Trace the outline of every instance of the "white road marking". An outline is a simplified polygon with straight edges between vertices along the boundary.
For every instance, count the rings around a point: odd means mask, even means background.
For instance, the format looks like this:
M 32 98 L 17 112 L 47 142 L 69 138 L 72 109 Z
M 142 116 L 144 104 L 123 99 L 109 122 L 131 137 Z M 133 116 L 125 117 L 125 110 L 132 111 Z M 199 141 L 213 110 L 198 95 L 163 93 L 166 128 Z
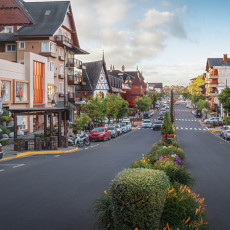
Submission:
M 191 131 L 193 128 L 190 128 Z
M 20 165 L 16 165 L 11 168 L 16 168 L 24 166 L 26 164 L 18 164 Z
M 57 157 L 55 158 L 60 157 L 60 155 L 56 155 L 53 157 Z
M 197 130 L 197 128 L 194 128 L 194 130 Z
M 184 128 L 187 130 L 189 128 Z
M 0 172 L 2 172 L 6 170 L 2 169 L 1 168 Z
M 201 130 L 201 128 L 198 129 Z

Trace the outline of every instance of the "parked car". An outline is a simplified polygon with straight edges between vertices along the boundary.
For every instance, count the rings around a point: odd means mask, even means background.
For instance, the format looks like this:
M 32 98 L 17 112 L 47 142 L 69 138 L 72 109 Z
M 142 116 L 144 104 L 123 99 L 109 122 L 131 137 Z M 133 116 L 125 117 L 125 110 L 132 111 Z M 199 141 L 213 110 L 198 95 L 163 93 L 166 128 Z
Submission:
M 159 113 L 158 120 L 163 120 L 164 118 L 164 114 L 162 112 L 160 115 Z
M 228 129 L 229 126 L 227 125 L 223 125 L 220 130 L 220 136 L 224 137 L 223 132 L 224 134 L 224 131 Z
M 118 135 L 117 130 L 115 126 L 109 126 L 108 128 L 110 132 L 110 134 L 112 138 L 116 138 Z
M 98 127 L 94 128 L 89 134 L 89 137 L 90 141 L 95 140 L 102 140 L 104 141 L 109 140 L 111 139 L 111 135 L 109 129 L 106 127 Z
M 122 129 L 120 125 L 121 124 L 116 124 L 115 126 L 117 130 L 118 135 L 121 135 L 122 133 Z
M 122 133 L 126 133 L 128 131 L 126 123 L 119 123 L 120 127 L 121 125 Z
M 122 119 L 122 122 L 130 122 L 130 118 L 125 117 L 125 118 Z
M 152 128 L 152 122 L 149 120 L 144 120 L 142 124 L 142 128 Z
M 162 125 L 162 121 L 155 121 L 153 124 L 153 130 L 160 130 Z
M 155 106 L 155 108 L 159 108 L 160 104 L 159 106 L 159 103 L 156 103 Z
M 132 126 L 130 122 L 123 122 L 121 123 L 125 123 L 127 128 L 127 131 L 131 131 L 132 130 Z
M 166 104 L 165 109 L 169 109 L 169 105 L 167 105 Z
M 230 139 L 230 126 L 225 126 L 222 128 L 224 128 L 222 132 L 222 137 L 227 140 Z
M 204 123 L 209 124 L 216 122 L 219 123 L 219 122 L 223 122 L 221 118 L 217 117 L 212 117 L 208 119 L 206 119 L 205 118 Z

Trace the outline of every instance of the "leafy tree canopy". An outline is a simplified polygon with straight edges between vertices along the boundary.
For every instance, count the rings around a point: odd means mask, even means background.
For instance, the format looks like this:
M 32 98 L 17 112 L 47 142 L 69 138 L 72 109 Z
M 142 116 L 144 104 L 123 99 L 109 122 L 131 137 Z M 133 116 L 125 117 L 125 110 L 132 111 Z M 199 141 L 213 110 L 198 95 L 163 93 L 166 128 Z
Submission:
M 223 107 L 226 111 L 230 112 L 230 88 L 228 87 L 227 87 L 219 94 L 219 98 L 218 96 L 220 102 L 222 103 Z
M 151 99 L 146 95 L 140 98 L 135 99 L 135 107 L 142 112 L 147 111 L 150 107 L 152 103 Z
M 203 80 L 203 75 L 201 75 L 197 77 L 192 84 L 188 86 L 188 90 L 191 95 L 198 95 L 200 94 L 202 90 L 200 86 L 202 86 L 205 82 L 204 78 Z

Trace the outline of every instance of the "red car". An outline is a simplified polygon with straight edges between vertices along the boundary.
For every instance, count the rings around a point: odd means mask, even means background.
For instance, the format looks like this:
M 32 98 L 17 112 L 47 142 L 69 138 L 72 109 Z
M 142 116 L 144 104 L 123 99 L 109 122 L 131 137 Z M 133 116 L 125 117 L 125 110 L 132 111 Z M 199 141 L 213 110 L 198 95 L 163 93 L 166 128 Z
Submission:
M 109 140 L 111 139 L 111 135 L 110 132 L 107 127 L 98 127 L 94 128 L 89 134 L 89 137 L 90 141 L 95 140 L 102 140 L 104 141 Z

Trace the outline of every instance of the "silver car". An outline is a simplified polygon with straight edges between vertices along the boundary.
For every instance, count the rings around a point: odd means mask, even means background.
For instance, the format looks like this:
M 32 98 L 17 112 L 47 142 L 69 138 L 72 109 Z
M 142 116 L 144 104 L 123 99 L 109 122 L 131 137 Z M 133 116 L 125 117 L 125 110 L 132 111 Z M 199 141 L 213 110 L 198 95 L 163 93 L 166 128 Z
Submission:
M 223 130 L 223 135 L 222 133 L 223 138 L 227 140 L 230 139 L 230 126 L 226 126 L 225 130 Z
M 117 130 L 118 135 L 121 135 L 122 133 L 122 129 L 120 125 L 118 124 L 115 125 L 115 126 Z
M 120 123 L 119 125 L 121 126 L 122 132 L 122 133 L 126 133 L 128 131 L 126 123 Z
M 144 120 L 142 124 L 142 128 L 152 128 L 152 122 L 149 120 Z

